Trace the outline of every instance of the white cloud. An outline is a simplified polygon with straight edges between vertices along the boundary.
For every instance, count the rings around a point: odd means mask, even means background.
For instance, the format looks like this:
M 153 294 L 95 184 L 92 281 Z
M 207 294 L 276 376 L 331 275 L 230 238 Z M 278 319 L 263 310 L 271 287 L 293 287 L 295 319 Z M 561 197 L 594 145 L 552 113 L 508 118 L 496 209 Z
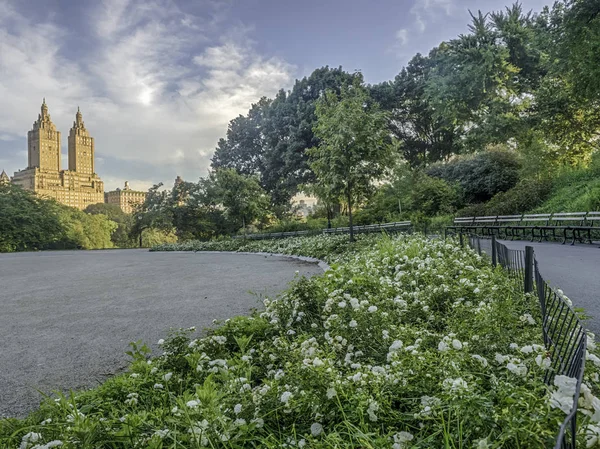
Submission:
M 414 17 L 415 21 L 415 27 L 419 32 L 423 33 L 431 22 L 436 22 L 443 17 L 452 15 L 455 6 L 452 0 L 416 0 L 413 6 L 411 7 L 410 12 Z
M 408 42 L 408 31 L 405 27 L 404 29 L 399 30 L 396 32 L 396 36 L 397 42 L 400 46 L 405 46 Z
M 218 139 L 225 135 L 228 121 L 245 112 L 264 95 L 273 96 L 280 87 L 291 86 L 296 68 L 279 58 L 266 57 L 257 53 L 244 28 L 216 35 L 218 20 L 213 16 L 202 18 L 182 12 L 170 0 L 104 0 L 89 16 L 95 42 L 89 52 L 83 52 L 73 60 L 68 58 L 72 36 L 53 23 L 34 23 L 0 1 L 0 97 L 9 108 L 0 108 L 0 135 L 24 136 L 37 116 L 42 97 L 46 97 L 52 119 L 62 133 L 62 144 L 66 150 L 68 132 L 79 104 L 86 125 L 96 142 L 96 151 L 102 162 L 97 164 L 99 174 L 104 179 L 107 190 L 122 186 L 124 180 L 136 180 L 136 184 L 148 186 L 158 182 L 171 183 L 177 174 L 191 180 L 205 175 Z M 25 157 L 17 167 L 6 167 L 15 170 L 26 165 Z M 217 9 L 215 15 L 223 14 Z

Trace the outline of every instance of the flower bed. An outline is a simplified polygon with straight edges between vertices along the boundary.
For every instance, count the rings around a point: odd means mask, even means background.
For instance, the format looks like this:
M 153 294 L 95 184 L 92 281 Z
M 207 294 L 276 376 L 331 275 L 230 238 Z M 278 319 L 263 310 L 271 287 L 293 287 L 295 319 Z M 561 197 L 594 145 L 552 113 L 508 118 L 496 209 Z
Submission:
M 549 360 L 542 343 L 536 298 L 515 294 L 509 278 L 473 252 L 453 244 L 412 236 L 392 239 L 365 237 L 351 254 L 339 259 L 325 275 L 295 281 L 280 298 L 265 301 L 265 310 L 248 317 L 231 318 L 204 338 L 193 338 L 194 329 L 178 331 L 161 342 L 165 354 L 150 360 L 139 347 L 132 352 L 133 362 L 128 373 L 112 378 L 94 390 L 47 402 L 26 420 L 0 421 L 0 435 L 11 447 L 44 448 L 53 440 L 64 447 L 233 448 L 251 447 L 374 448 L 431 448 L 552 447 L 559 426 L 572 404 L 573 388 L 568 378 L 557 378 L 557 388 L 549 390 L 542 381 Z M 589 354 L 581 403 L 581 436 L 593 445 L 600 418 L 600 402 L 596 397 L 600 358 Z M 284 248 L 318 248 L 308 237 L 305 242 L 273 241 L 249 242 L 253 251 L 286 252 Z M 313 252 L 295 253 L 323 258 L 319 248 Z M 201 247 L 213 249 L 219 242 Z

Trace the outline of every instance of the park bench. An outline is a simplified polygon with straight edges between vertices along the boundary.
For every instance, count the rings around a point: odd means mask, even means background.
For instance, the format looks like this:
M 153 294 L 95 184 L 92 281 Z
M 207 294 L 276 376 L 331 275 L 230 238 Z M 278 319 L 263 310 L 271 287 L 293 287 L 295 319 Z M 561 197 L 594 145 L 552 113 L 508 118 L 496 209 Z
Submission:
M 508 238 L 508 231 L 514 226 L 518 226 L 521 222 L 523 217 L 522 213 L 518 215 L 501 215 L 496 217 L 496 221 L 495 225 L 488 227 L 490 235 L 494 235 L 501 238 Z
M 536 240 L 540 241 L 549 239 L 562 240 L 563 245 L 569 239 L 572 245 L 577 241 L 582 242 L 586 241 L 590 243 L 596 235 L 600 235 L 600 212 L 570 212 L 569 213 L 535 214 L 473 217 L 458 217 L 454 219 L 453 225 L 446 228 L 446 236 L 449 230 L 453 230 L 457 233 L 465 233 L 486 236 L 497 236 L 501 238 L 520 239 L 526 238 L 532 241 Z
M 529 232 L 530 234 L 530 241 L 535 240 L 536 234 L 536 230 L 540 230 L 540 227 L 544 227 L 548 226 L 552 214 L 524 214 L 521 220 L 518 224 L 507 227 L 507 237 L 510 236 L 513 240 L 516 238 L 525 238 Z
M 456 233 L 461 234 L 471 230 L 473 228 L 473 224 L 476 217 L 456 217 L 453 222 L 453 226 L 445 227 L 445 236 L 447 236 L 448 231 L 452 230 Z
M 551 225 L 544 228 L 540 237 L 540 242 L 542 238 L 548 241 L 548 234 L 552 231 L 552 238 L 556 239 L 556 232 L 561 230 L 562 236 L 562 243 L 565 244 L 567 240 L 571 240 L 571 245 L 574 245 L 576 241 L 583 243 L 585 241 L 592 244 L 593 231 L 600 230 L 600 212 L 576 212 L 574 213 L 556 213 L 552 215 L 551 221 Z M 583 238 L 586 234 L 586 239 Z

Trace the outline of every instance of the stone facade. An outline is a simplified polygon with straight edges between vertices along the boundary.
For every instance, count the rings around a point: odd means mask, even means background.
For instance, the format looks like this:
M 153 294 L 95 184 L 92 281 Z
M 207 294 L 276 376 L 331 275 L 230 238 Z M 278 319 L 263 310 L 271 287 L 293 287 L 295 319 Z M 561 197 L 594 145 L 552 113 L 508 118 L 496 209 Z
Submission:
M 105 193 L 105 202 L 109 204 L 118 204 L 122 211 L 129 214 L 134 212 L 137 206 L 143 204 L 146 198 L 146 192 L 142 191 L 132 191 L 127 180 L 123 189 L 116 188 L 116 190 Z
M 10 183 L 10 179 L 4 170 L 3 170 L 1 174 L 0 175 L 0 185 L 5 185 Z
M 15 173 L 12 179 L 13 183 L 26 189 L 31 190 L 42 196 L 55 199 L 60 203 L 83 210 L 89 205 L 104 202 L 104 183 L 94 171 L 94 141 L 85 127 L 79 107 L 68 138 L 69 170 L 60 170 L 61 154 L 60 134 L 52 122 L 48 112 L 48 108 L 44 100 L 37 120 L 33 125 L 33 129 L 28 132 L 28 167 Z

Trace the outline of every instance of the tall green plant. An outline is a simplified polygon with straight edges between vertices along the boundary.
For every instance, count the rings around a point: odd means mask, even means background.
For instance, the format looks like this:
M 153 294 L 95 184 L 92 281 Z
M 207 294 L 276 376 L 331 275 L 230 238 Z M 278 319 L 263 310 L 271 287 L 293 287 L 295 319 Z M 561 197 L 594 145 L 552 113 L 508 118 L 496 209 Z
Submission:
M 320 140 L 320 145 L 309 150 L 310 165 L 316 176 L 316 185 L 326 189 L 331 197 L 341 197 L 347 202 L 350 228 L 350 241 L 354 240 L 352 217 L 353 206 L 362 200 L 372 191 L 375 181 L 381 178 L 386 168 L 392 162 L 392 145 L 387 128 L 388 114 L 380 110 L 379 104 L 371 100 L 358 78 L 353 84 L 342 89 L 340 95 L 329 90 L 319 101 L 316 108 L 317 124 L 313 129 L 315 134 Z

